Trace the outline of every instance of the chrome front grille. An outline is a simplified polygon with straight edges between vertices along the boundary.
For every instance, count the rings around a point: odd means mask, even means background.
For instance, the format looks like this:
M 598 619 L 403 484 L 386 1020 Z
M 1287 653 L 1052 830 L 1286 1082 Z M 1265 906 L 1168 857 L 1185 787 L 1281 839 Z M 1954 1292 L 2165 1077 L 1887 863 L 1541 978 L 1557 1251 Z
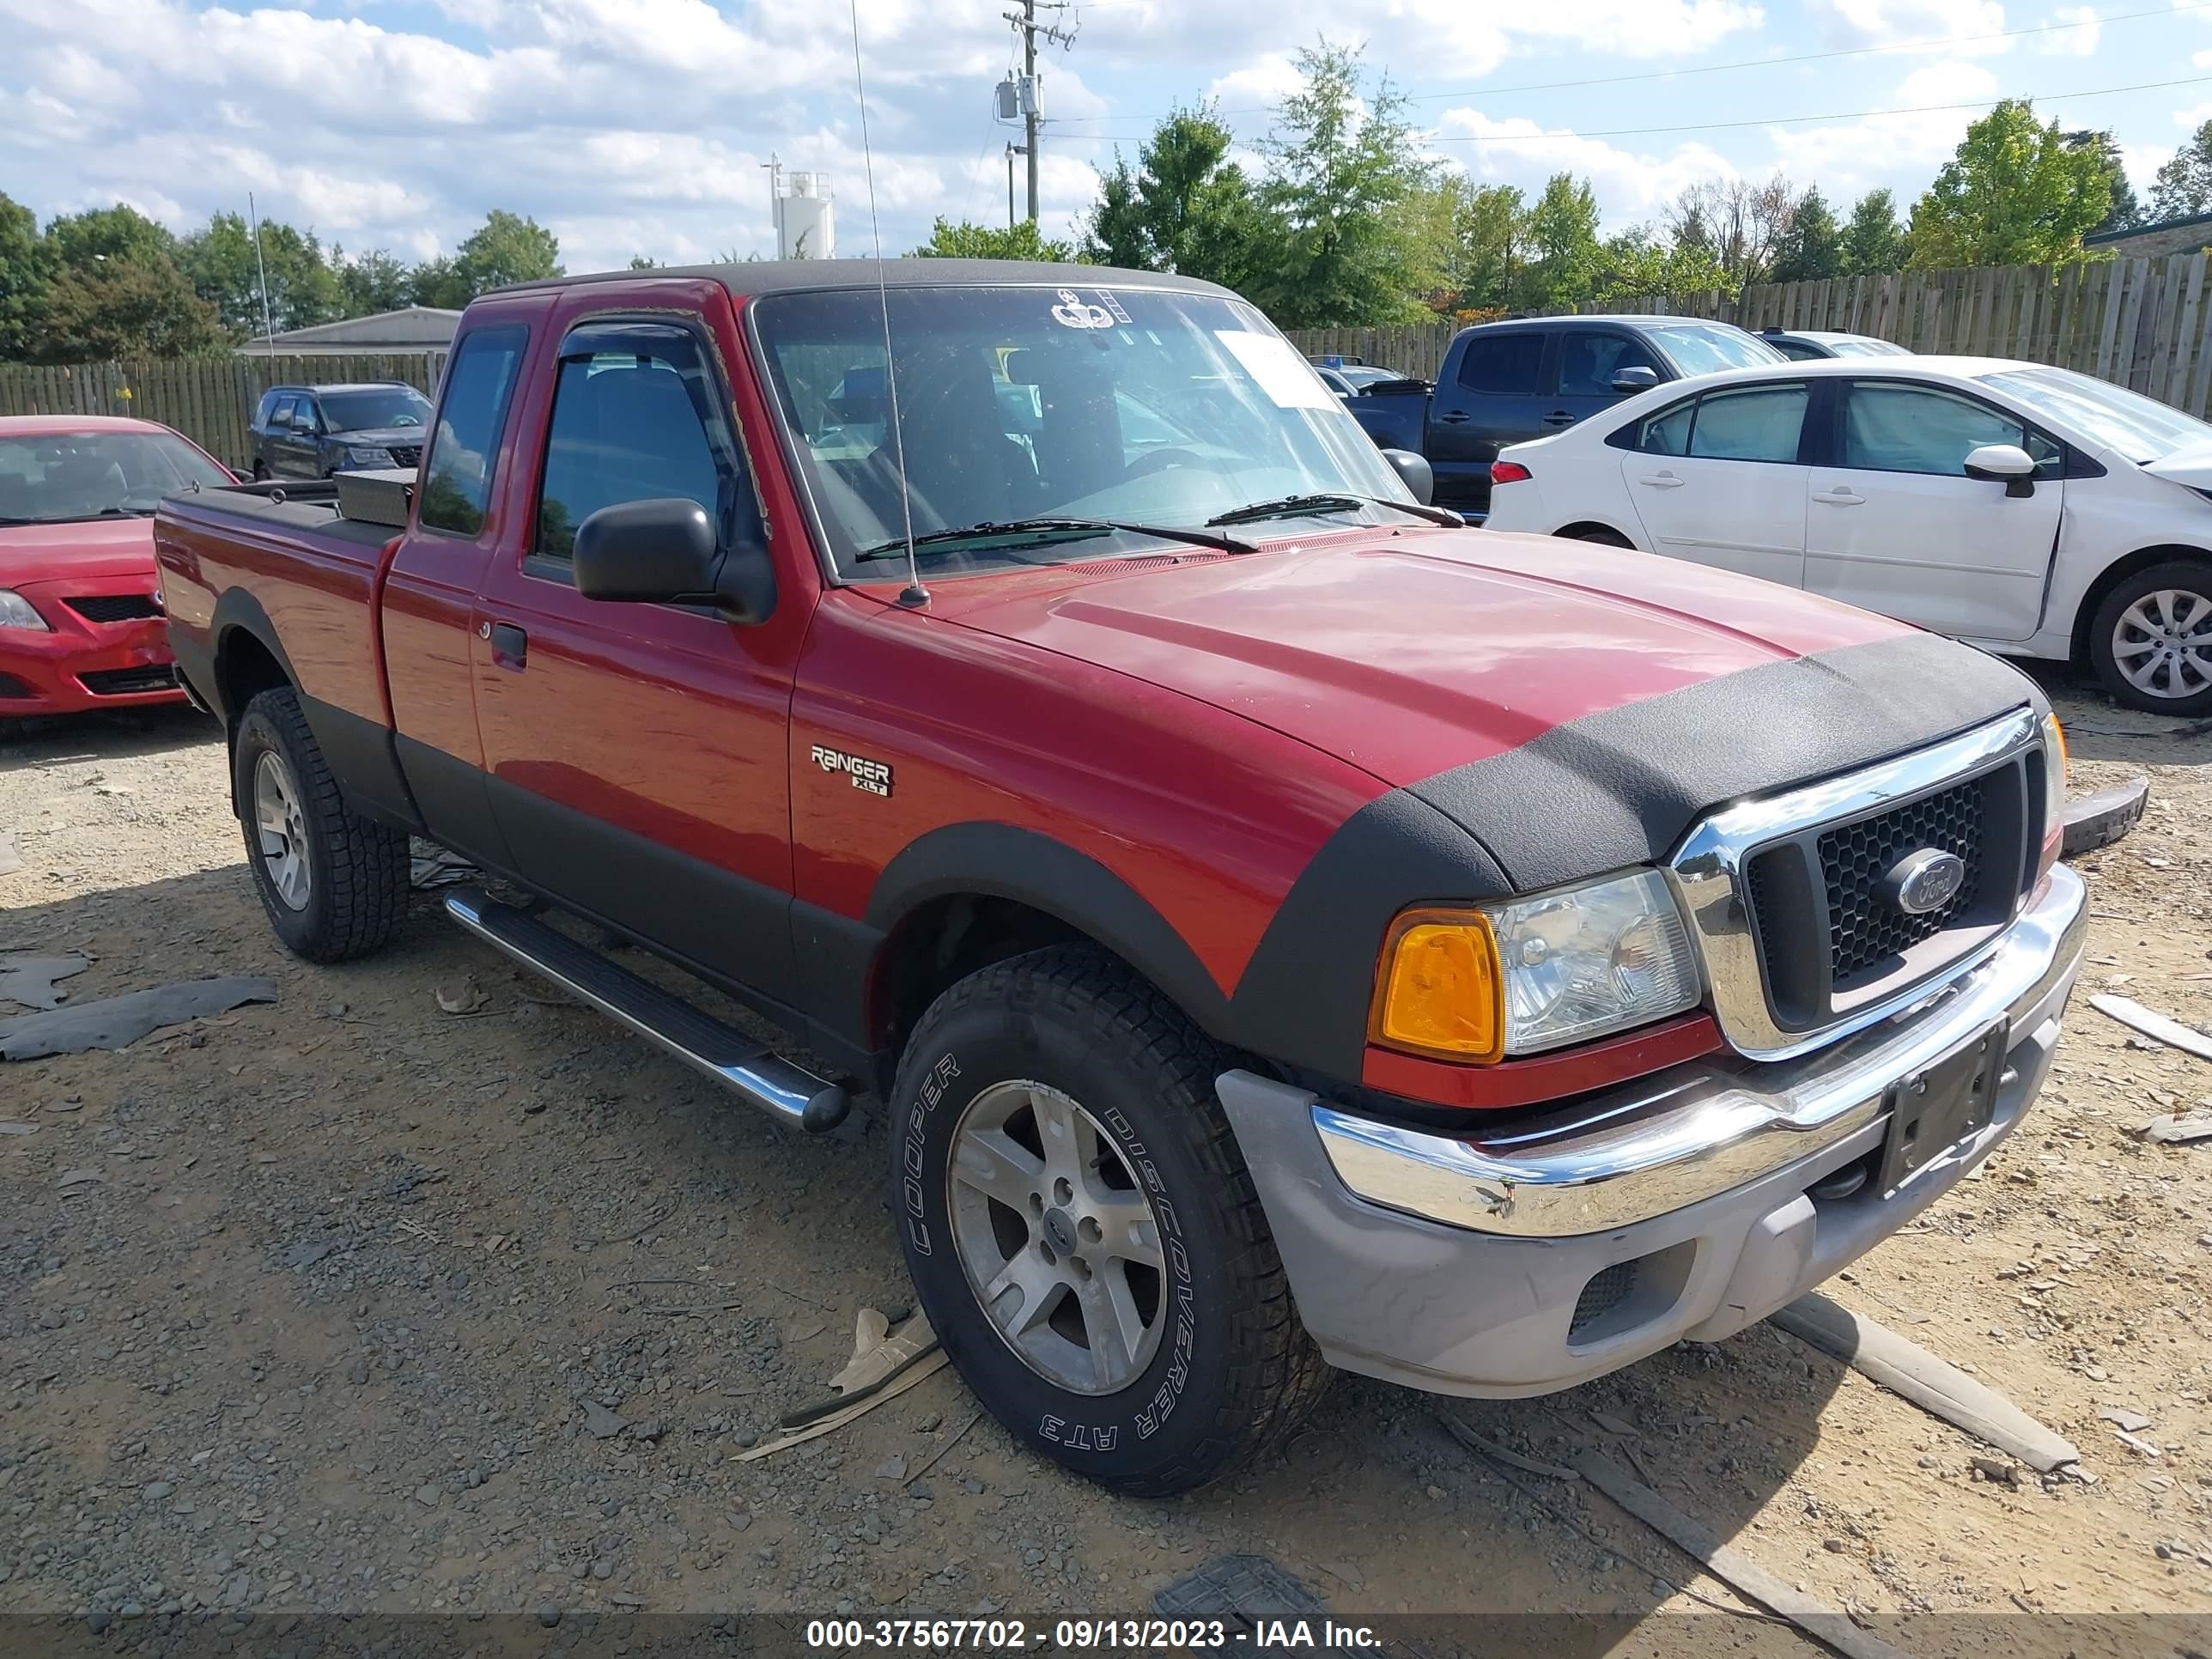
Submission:
M 1752 1058 L 1777 1059 L 1802 1052 L 1886 1017 L 1982 956 L 2017 913 L 2035 873 L 2043 813 L 2039 721 L 2024 710 L 1935 745 L 1844 775 L 1719 811 L 1690 832 L 1668 869 L 1703 962 L 1716 1017 L 1732 1046 Z M 1885 879 L 1900 859 L 1923 848 L 1956 854 L 1968 867 L 1959 893 L 1927 915 L 1909 915 L 1884 891 Z

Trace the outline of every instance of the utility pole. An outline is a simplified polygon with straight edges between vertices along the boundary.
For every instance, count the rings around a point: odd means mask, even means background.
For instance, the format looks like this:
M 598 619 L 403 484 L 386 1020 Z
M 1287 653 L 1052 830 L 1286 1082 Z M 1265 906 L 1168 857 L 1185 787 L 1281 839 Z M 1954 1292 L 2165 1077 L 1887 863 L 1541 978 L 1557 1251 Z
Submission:
M 270 314 L 266 273 L 258 223 L 258 215 L 253 193 L 249 191 L 249 216 L 252 238 L 253 241 L 260 291 L 260 302 L 264 338 L 273 354 L 274 337 Z
M 777 154 L 772 150 L 769 161 L 757 165 L 770 173 L 771 210 L 771 230 L 777 245 L 777 258 L 781 258 L 784 255 L 781 240 L 780 197 L 781 167 Z
M 1027 180 L 1027 217 L 1033 225 L 1038 219 L 1039 140 L 1042 122 L 1041 100 L 1036 70 L 1036 44 L 1039 35 L 1064 47 L 1072 46 L 1076 31 L 1054 23 L 1039 24 L 1036 16 L 1040 0 L 1021 0 L 1022 11 L 1002 14 L 1022 37 L 1024 68 L 1020 93 L 1024 135 Z M 1047 11 L 1063 11 L 1069 0 L 1044 0 Z
M 1008 142 L 1006 147 L 1006 182 L 1008 229 L 1012 230 L 1016 222 L 1016 215 L 1013 156 L 1023 149 Z

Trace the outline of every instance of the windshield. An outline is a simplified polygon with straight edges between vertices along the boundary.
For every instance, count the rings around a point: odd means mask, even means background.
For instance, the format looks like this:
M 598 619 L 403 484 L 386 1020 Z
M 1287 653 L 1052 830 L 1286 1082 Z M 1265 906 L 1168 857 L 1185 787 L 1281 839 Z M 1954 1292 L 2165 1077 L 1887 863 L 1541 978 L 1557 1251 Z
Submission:
M 1370 440 L 1311 368 L 1255 308 L 1225 298 L 1145 289 L 893 288 L 887 299 L 912 528 L 917 538 L 971 526 L 1048 517 L 1196 528 L 1221 513 L 1275 498 L 1333 493 L 1411 503 L 1412 498 Z M 842 575 L 891 580 L 897 566 L 861 556 L 904 538 L 897 449 L 889 428 L 883 304 L 873 289 L 773 294 L 752 307 L 780 404 Z M 931 576 L 1114 555 L 1160 544 L 1134 529 L 1073 538 L 943 540 L 925 552 Z M 1406 522 L 1392 507 L 1354 503 L 1328 511 L 1327 523 Z
M 1645 332 L 1657 343 L 1677 370 L 1686 377 L 1789 361 L 1784 354 L 1762 340 L 1734 327 L 1688 324 L 1671 324 L 1662 325 L 1645 325 Z
M 2212 440 L 2212 427 L 2156 401 L 2099 380 L 2066 370 L 2039 367 L 1990 374 L 1980 377 L 1984 383 L 2009 393 L 2060 427 L 2112 449 L 2137 464 L 2156 460 L 2185 447 Z
M 165 433 L 110 431 L 0 438 L 0 523 L 42 523 L 87 520 L 115 514 L 150 514 L 160 498 L 195 486 L 215 487 L 233 482 L 214 462 L 179 438 Z
M 411 386 L 321 393 L 320 401 L 327 429 L 334 433 L 398 428 L 418 428 L 426 424 L 433 408 L 428 399 Z

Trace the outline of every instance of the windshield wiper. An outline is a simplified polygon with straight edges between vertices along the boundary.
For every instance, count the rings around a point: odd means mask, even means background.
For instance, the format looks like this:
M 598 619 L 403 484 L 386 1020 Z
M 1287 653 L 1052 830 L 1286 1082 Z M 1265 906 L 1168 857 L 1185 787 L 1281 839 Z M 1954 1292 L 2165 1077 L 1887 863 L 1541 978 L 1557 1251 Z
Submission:
M 913 545 L 918 551 L 926 547 L 1006 536 L 1034 536 L 1039 539 L 1060 537 L 1074 539 L 1121 532 L 1236 553 L 1256 551 L 1254 544 L 1230 536 L 1213 534 L 1201 529 L 1165 526 L 1127 521 L 1053 515 L 1045 515 L 1005 521 L 983 521 L 969 526 L 945 529 L 915 537 Z M 902 538 L 880 543 L 857 554 L 855 562 L 903 557 L 908 543 Z
M 1210 525 L 1241 524 L 1272 518 L 1353 510 L 1364 506 L 1387 507 L 1439 524 L 1459 528 L 1466 522 L 1459 514 L 1448 509 L 1346 492 L 1322 492 L 1296 495 L 1252 503 L 1217 514 L 1206 521 Z

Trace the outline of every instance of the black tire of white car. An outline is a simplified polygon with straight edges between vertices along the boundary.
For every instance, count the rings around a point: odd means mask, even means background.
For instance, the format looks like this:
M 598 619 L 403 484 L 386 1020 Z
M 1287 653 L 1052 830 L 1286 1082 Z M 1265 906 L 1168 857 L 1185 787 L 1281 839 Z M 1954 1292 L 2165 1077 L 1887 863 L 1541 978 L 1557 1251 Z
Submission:
M 2193 597 L 2195 607 L 2182 619 L 2183 647 L 2194 646 L 2203 653 L 2196 660 L 2203 665 L 2212 655 L 2212 560 L 2176 559 L 2140 569 L 2117 583 L 2103 599 L 2092 622 L 2088 639 L 2091 664 L 2104 687 L 2124 707 L 2191 719 L 2212 712 L 2212 683 L 2184 695 L 2166 696 L 2130 683 L 2118 660 L 2124 623 L 2131 607 L 2147 596 L 2169 591 Z M 2161 649 L 2166 643 L 2130 627 L 2127 643 L 2139 646 L 2149 641 Z M 2172 684 L 2171 671 L 2163 678 Z
M 234 797 L 244 832 L 249 870 L 272 927 L 287 948 L 309 962 L 334 963 L 368 955 L 382 946 L 404 907 L 410 868 L 406 836 L 349 811 L 302 711 L 297 692 L 287 686 L 258 694 L 240 717 L 232 746 Z M 256 805 L 264 757 L 286 810 L 283 830 L 264 832 Z M 278 877 L 288 852 L 297 853 L 305 878 L 288 898 Z
M 1331 1373 L 1300 1324 L 1260 1202 L 1213 1089 L 1228 1060 L 1164 996 L 1127 966 L 1089 947 L 1061 945 L 981 969 L 945 992 L 922 1018 L 904 1052 L 892 1097 L 892 1203 L 919 1302 L 954 1364 L 986 1407 L 1016 1437 L 1073 1471 L 1133 1496 L 1164 1496 L 1206 1485 L 1286 1435 L 1320 1395 Z M 1008 1155 L 989 1167 L 1012 1182 L 990 1200 L 951 1167 L 956 1142 L 964 1146 L 963 1173 L 987 1151 L 961 1133 L 981 1115 L 1001 1126 L 988 1142 Z M 1018 1312 L 1006 1283 L 994 1301 L 1009 1324 L 1031 1327 L 1027 1336 L 1001 1335 L 978 1290 L 1011 1273 L 1023 1275 Z M 1113 1259 L 1116 1226 L 1147 1201 L 1152 1221 L 1127 1230 L 1158 1268 Z M 1070 1376 L 1088 1367 L 1090 1388 L 1066 1386 L 1017 1347 L 1018 1340 L 1036 1345 Z M 1111 1306 L 1122 1346 L 1091 1342 L 1085 1316 Z M 1042 1148 L 1052 1124 L 1076 1125 L 1055 1167 Z M 1144 1335 L 1127 1340 L 1132 1315 Z

